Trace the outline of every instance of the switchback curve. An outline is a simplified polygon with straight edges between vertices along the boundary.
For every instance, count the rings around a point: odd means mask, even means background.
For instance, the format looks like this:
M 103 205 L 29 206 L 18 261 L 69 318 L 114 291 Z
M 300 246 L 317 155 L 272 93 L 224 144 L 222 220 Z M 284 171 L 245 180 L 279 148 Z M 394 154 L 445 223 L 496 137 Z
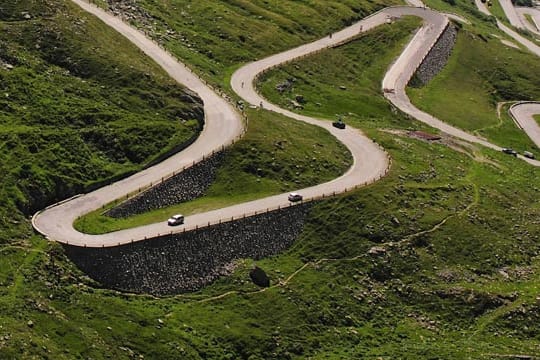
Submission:
M 540 128 L 533 116 L 540 113 L 540 102 L 519 102 L 511 106 L 509 112 L 519 126 L 540 149 Z M 528 24 L 523 14 L 530 14 L 537 27 L 540 26 L 540 10 L 536 8 L 514 8 L 509 0 L 499 0 L 507 17 L 512 24 L 519 29 L 523 29 L 525 23 L 525 28 L 530 29 L 534 34 L 540 35 L 540 31 L 534 31 L 532 24 Z M 497 24 L 500 29 L 522 45 L 529 51 L 540 58 L 540 46 L 525 38 L 517 32 L 506 26 L 501 21 L 497 19 Z M 486 5 L 479 0 L 474 0 L 479 11 L 487 15 L 492 15 Z M 532 162 L 535 166 L 537 162 Z M 522 18 L 516 20 L 520 16 Z
M 198 140 L 186 150 L 153 167 L 121 181 L 95 191 L 54 205 L 36 214 L 32 221 L 35 228 L 49 239 L 72 245 L 92 247 L 109 247 L 148 239 L 173 232 L 181 232 L 227 219 L 248 215 L 274 208 L 289 206 L 286 195 L 282 194 L 186 217 L 186 225 L 172 229 L 164 222 L 98 235 L 83 234 L 73 229 L 73 223 L 78 217 L 101 207 L 107 203 L 155 182 L 196 161 L 204 154 L 208 154 L 231 142 L 243 132 L 241 117 L 228 103 L 165 51 L 149 40 L 141 33 L 100 9 L 81 0 L 71 0 L 85 10 L 93 14 L 125 36 L 159 64 L 176 80 L 195 91 L 203 100 L 205 105 L 206 125 Z M 348 41 L 359 33 L 385 23 L 389 17 L 407 15 L 420 16 L 425 22 L 401 55 L 391 67 L 383 80 L 383 88 L 394 88 L 394 94 L 386 93 L 386 97 L 400 109 L 437 128 L 458 137 L 496 149 L 501 148 L 446 124 L 416 109 L 406 97 L 405 88 L 410 78 L 448 24 L 447 16 L 424 8 L 395 7 L 382 10 L 339 32 L 332 36 L 244 66 L 232 76 L 232 88 L 248 102 L 255 105 L 262 104 L 266 108 L 309 123 L 324 127 L 346 145 L 354 156 L 353 166 L 342 176 L 330 182 L 300 190 L 308 198 L 315 198 L 325 194 L 339 193 L 376 180 L 386 173 L 389 163 L 386 153 L 356 129 L 349 128 L 343 131 L 332 128 L 328 122 L 295 114 L 269 103 L 258 95 L 253 88 L 254 79 L 263 71 L 291 59 Z M 526 160 L 536 165 L 540 163 Z
M 518 102 L 510 107 L 509 112 L 510 114 L 519 125 L 521 129 L 525 131 L 538 148 L 540 148 L 540 126 L 533 116 L 540 114 L 540 102 Z

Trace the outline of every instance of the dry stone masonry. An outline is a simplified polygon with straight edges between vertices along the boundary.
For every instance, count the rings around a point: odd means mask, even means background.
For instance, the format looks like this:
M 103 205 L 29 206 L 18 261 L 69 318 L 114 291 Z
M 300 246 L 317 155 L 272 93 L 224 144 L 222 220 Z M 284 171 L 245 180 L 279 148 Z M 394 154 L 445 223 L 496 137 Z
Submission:
M 215 179 L 216 172 L 224 157 L 224 152 L 219 152 L 201 161 L 144 192 L 122 203 L 106 212 L 106 215 L 115 218 L 123 218 L 195 199 L 203 195 Z
M 451 23 L 441 35 L 420 66 L 417 70 L 412 81 L 414 86 L 422 86 L 426 84 L 440 72 L 446 64 L 450 56 L 456 41 L 457 35 L 457 27 Z
M 228 274 L 235 260 L 245 258 L 258 259 L 278 254 L 291 246 L 302 230 L 306 216 L 311 206 L 310 204 L 299 204 L 290 207 L 189 232 L 165 236 L 115 247 L 103 248 L 87 248 L 68 245 L 64 245 L 68 257 L 83 271 L 107 288 L 138 293 L 148 293 L 156 295 L 168 295 L 197 290 L 211 283 L 220 276 Z

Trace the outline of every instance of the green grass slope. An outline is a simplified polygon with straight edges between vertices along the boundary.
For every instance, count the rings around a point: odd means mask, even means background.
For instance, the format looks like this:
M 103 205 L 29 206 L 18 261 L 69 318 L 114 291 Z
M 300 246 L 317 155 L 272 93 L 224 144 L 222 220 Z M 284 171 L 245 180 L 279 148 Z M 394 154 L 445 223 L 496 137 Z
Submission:
M 322 115 L 326 118 L 333 120 L 340 116 L 347 122 L 362 128 L 378 126 L 389 122 L 399 127 L 399 120 L 404 120 L 394 114 L 386 101 L 381 95 L 381 81 L 388 66 L 399 53 L 410 37 L 411 32 L 421 25 L 421 20 L 414 18 L 406 18 L 394 24 L 377 28 L 346 45 L 292 62 L 278 69 L 269 71 L 262 75 L 257 85 L 260 92 L 270 101 L 282 107 L 292 109 L 291 100 L 295 100 L 297 95 L 301 95 L 305 103 L 302 110 L 294 110 L 302 113 L 318 117 Z M 281 93 L 275 87 L 289 80 L 292 84 L 291 88 Z M 408 120 L 405 125 L 411 125 Z
M 436 78 L 424 87 L 407 89 L 411 100 L 416 106 L 448 123 L 482 136 L 501 146 L 514 147 L 520 150 L 537 149 L 524 132 L 517 128 L 507 113 L 508 106 L 503 106 L 507 102 L 522 100 L 540 100 L 540 90 L 537 86 L 540 82 L 540 62 L 537 57 L 529 53 L 508 47 L 495 37 L 480 33 L 481 37 L 472 30 L 467 29 L 459 33 L 457 42 L 448 64 Z
M 81 191 L 93 182 L 136 170 L 156 156 L 187 140 L 198 131 L 197 118 L 202 118 L 200 105 L 182 88 L 169 79 L 163 71 L 143 56 L 130 44 L 95 20 L 85 15 L 68 2 L 53 3 L 45 1 L 26 2 L 19 1 L 3 5 L 0 20 L 0 161 L 3 174 L 0 189 L 4 204 L 1 211 L 10 211 L 15 207 L 28 214 L 52 202 Z
M 286 103 L 291 94 L 278 98 L 272 84 L 292 75 L 297 79 L 293 93 L 299 92 L 307 98 L 306 110 L 331 119 L 343 114 L 348 124 L 363 128 L 388 150 L 394 160 L 389 176 L 364 189 L 316 204 L 310 215 L 305 230 L 293 247 L 284 254 L 257 262 L 271 277 L 272 288 L 262 291 L 253 285 L 247 275 L 253 262 L 249 259 L 239 262 L 235 273 L 196 293 L 162 299 L 116 293 L 102 289 L 78 271 L 65 257 L 61 247 L 29 233 L 29 223 L 7 215 L 3 235 L 11 239 L 0 247 L 0 358 L 77 358 L 244 359 L 351 359 L 360 358 L 405 359 L 487 359 L 538 354 L 538 327 L 539 241 L 538 170 L 503 154 L 450 141 L 434 144 L 408 138 L 400 129 L 415 128 L 421 125 L 394 112 L 380 94 L 380 81 L 393 56 L 398 54 L 417 22 L 407 19 L 370 33 L 354 42 L 268 74 L 261 86 L 267 97 Z M 265 135 L 261 128 L 251 141 L 232 151 L 237 159 L 261 153 L 265 146 L 256 139 Z M 247 175 L 230 167 L 230 183 Z M 336 76 L 347 90 L 336 89 L 329 76 Z M 276 170 L 271 179 L 283 179 L 286 174 Z M 333 104 L 346 96 L 349 101 L 343 103 L 344 109 Z M 297 6 L 305 2 L 281 1 L 285 5 Z M 266 155 L 255 160 L 266 164 Z M 257 119 L 254 126 L 269 122 Z

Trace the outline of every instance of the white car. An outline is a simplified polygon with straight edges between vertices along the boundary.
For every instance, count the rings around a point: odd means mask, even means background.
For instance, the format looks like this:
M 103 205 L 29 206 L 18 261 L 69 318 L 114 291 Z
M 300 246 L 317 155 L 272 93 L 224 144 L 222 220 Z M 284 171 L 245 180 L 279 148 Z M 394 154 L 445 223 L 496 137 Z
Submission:
M 176 214 L 178 215 L 174 215 L 170 218 L 167 220 L 169 226 L 173 226 L 180 225 L 184 223 L 184 216 L 180 214 Z
M 303 197 L 302 195 L 293 192 L 288 195 L 288 200 L 291 202 L 295 202 L 302 201 Z

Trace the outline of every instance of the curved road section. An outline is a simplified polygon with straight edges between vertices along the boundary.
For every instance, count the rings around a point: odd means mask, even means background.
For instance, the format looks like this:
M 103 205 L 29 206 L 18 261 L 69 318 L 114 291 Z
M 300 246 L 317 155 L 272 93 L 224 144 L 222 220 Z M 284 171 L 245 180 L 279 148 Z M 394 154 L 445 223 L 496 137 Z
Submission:
M 204 101 L 205 125 L 199 137 L 190 147 L 179 153 L 152 167 L 123 180 L 89 193 L 55 205 L 36 214 L 33 219 L 33 227 L 49 239 L 64 243 L 72 243 L 77 245 L 98 246 L 122 243 L 132 239 L 140 239 L 139 235 L 146 236 L 153 236 L 158 233 L 139 231 L 134 234 L 120 234 L 104 238 L 100 238 L 80 233 L 73 228 L 73 223 L 78 217 L 100 208 L 111 201 L 150 185 L 170 176 L 175 172 L 187 167 L 200 160 L 202 156 L 220 150 L 223 146 L 231 143 L 243 133 L 243 123 L 241 117 L 231 105 L 206 85 L 186 67 L 180 63 L 172 56 L 142 34 L 117 18 L 94 6 L 80 0 L 71 0 L 83 9 L 99 18 L 107 25 L 113 28 L 128 39 L 156 62 L 174 79 L 198 94 Z
M 540 129 L 538 123 L 534 120 L 534 115 L 540 114 L 540 104 L 537 102 L 518 102 L 509 109 L 510 114 L 536 145 L 540 149 Z M 497 20 L 498 27 L 508 35 L 527 48 L 527 50 L 540 57 L 540 47 L 536 44 L 522 36 L 502 23 L 501 21 Z M 518 8 L 516 9 L 505 6 L 503 8 L 507 17 L 510 19 L 516 11 L 519 15 L 530 14 L 537 27 L 540 26 L 540 10 L 533 8 Z M 483 13 L 490 16 L 491 14 L 487 7 L 479 0 L 475 0 L 476 7 Z M 522 16 L 522 21 L 527 25 L 528 21 Z M 501 4 L 506 0 L 500 0 Z M 537 165 L 536 161 L 531 164 Z M 535 34 L 540 34 L 537 30 Z M 527 26 L 529 29 L 535 31 Z
M 515 7 L 516 11 L 525 27 L 530 31 L 537 35 L 540 35 L 540 10 L 536 8 L 524 7 Z M 529 15 L 531 20 L 530 22 L 525 15 Z
M 522 22 L 520 17 L 513 4 L 511 0 L 499 0 L 499 2 L 505 14 L 511 25 L 518 29 L 522 29 L 522 30 L 526 29 L 526 28 Z
M 186 217 L 184 225 L 171 228 L 164 222 L 98 235 L 83 234 L 73 228 L 73 223 L 78 217 L 100 208 L 112 200 L 121 198 L 150 184 L 155 183 L 199 159 L 204 155 L 209 155 L 214 151 L 231 142 L 242 133 L 241 118 L 228 103 L 205 85 L 183 65 L 179 63 L 169 54 L 139 32 L 115 17 L 96 7 L 81 0 L 72 0 L 85 10 L 93 14 L 126 37 L 160 65 L 176 80 L 194 91 L 203 99 L 205 106 L 206 125 L 198 140 L 189 148 L 158 165 L 119 182 L 90 193 L 54 205 L 36 214 L 33 219 L 34 228 L 51 240 L 72 245 L 91 247 L 109 247 L 148 239 L 161 235 L 185 231 L 290 205 L 286 193 Z M 273 106 L 272 109 L 312 124 L 324 127 L 348 147 L 354 159 L 352 167 L 343 176 L 326 183 L 301 190 L 305 199 L 317 198 L 346 191 L 377 180 L 387 172 L 389 161 L 387 154 L 358 130 L 350 128 L 344 131 L 340 131 L 332 127 L 329 122 L 299 116 Z M 347 40 L 347 34 L 343 32 L 342 36 L 326 42 L 318 49 L 330 46 L 342 40 Z M 257 64 L 253 72 L 246 75 L 252 79 L 266 67 Z M 379 15 L 378 21 L 369 22 L 374 26 L 384 23 L 386 17 Z M 286 61 L 295 56 L 284 56 L 282 62 Z M 246 80 L 250 85 L 253 80 Z M 256 104 L 261 103 L 257 97 Z
M 418 109 L 410 102 L 405 90 L 407 85 L 415 72 L 445 29 L 448 24 L 448 20 L 446 16 L 434 11 L 415 8 L 402 9 L 398 8 L 391 8 L 386 10 L 390 14 L 395 16 L 404 15 L 413 15 L 422 17 L 427 24 L 420 29 L 406 48 L 388 70 L 383 80 L 382 85 L 385 97 L 398 108 L 416 119 L 455 137 L 493 149 L 500 152 L 503 148 L 491 143 L 486 140 L 452 126 L 438 119 L 433 116 Z M 539 161 L 529 159 L 519 155 L 522 160 L 526 161 L 532 165 L 540 166 Z
M 509 112 L 519 125 L 528 135 L 538 148 L 540 148 L 540 126 L 538 122 L 533 117 L 540 114 L 540 103 L 536 102 L 523 102 L 521 103 L 517 103 L 510 107 Z
M 286 193 L 186 217 L 184 225 L 171 229 L 165 222 L 99 235 L 82 234 L 73 228 L 73 223 L 78 217 L 101 207 L 112 200 L 117 199 L 170 175 L 174 172 L 200 159 L 203 154 L 209 154 L 234 140 L 243 132 L 241 117 L 229 104 L 169 54 L 140 33 L 113 16 L 81 0 L 71 0 L 87 11 L 95 15 L 126 37 L 164 68 L 174 79 L 196 92 L 203 99 L 206 118 L 206 125 L 198 140 L 189 148 L 157 165 L 126 179 L 95 191 L 52 206 L 36 214 L 33 219 L 33 226 L 49 239 L 72 245 L 95 247 L 109 247 L 148 239 L 173 232 L 180 232 L 289 205 Z M 500 151 L 497 146 L 453 127 L 415 108 L 404 93 L 407 83 L 448 24 L 448 19 L 442 14 L 422 8 L 396 7 L 382 10 L 347 28 L 328 37 L 244 66 L 234 74 L 231 81 L 233 89 L 250 104 L 261 105 L 265 108 L 326 129 L 347 146 L 351 152 L 354 160 L 352 167 L 342 176 L 330 182 L 300 190 L 305 198 L 315 198 L 345 191 L 376 180 L 386 173 L 389 163 L 387 154 L 358 130 L 349 127 L 345 130 L 339 130 L 332 127 L 329 122 L 292 113 L 268 102 L 257 94 L 253 86 L 256 77 L 262 72 L 290 60 L 348 41 L 363 32 L 385 23 L 391 18 L 406 15 L 420 16 L 425 22 L 401 55 L 391 67 L 383 80 L 383 88 L 394 90 L 384 94 L 392 103 L 405 112 L 443 131 L 468 141 L 475 142 Z M 540 163 L 525 159 L 536 165 Z

